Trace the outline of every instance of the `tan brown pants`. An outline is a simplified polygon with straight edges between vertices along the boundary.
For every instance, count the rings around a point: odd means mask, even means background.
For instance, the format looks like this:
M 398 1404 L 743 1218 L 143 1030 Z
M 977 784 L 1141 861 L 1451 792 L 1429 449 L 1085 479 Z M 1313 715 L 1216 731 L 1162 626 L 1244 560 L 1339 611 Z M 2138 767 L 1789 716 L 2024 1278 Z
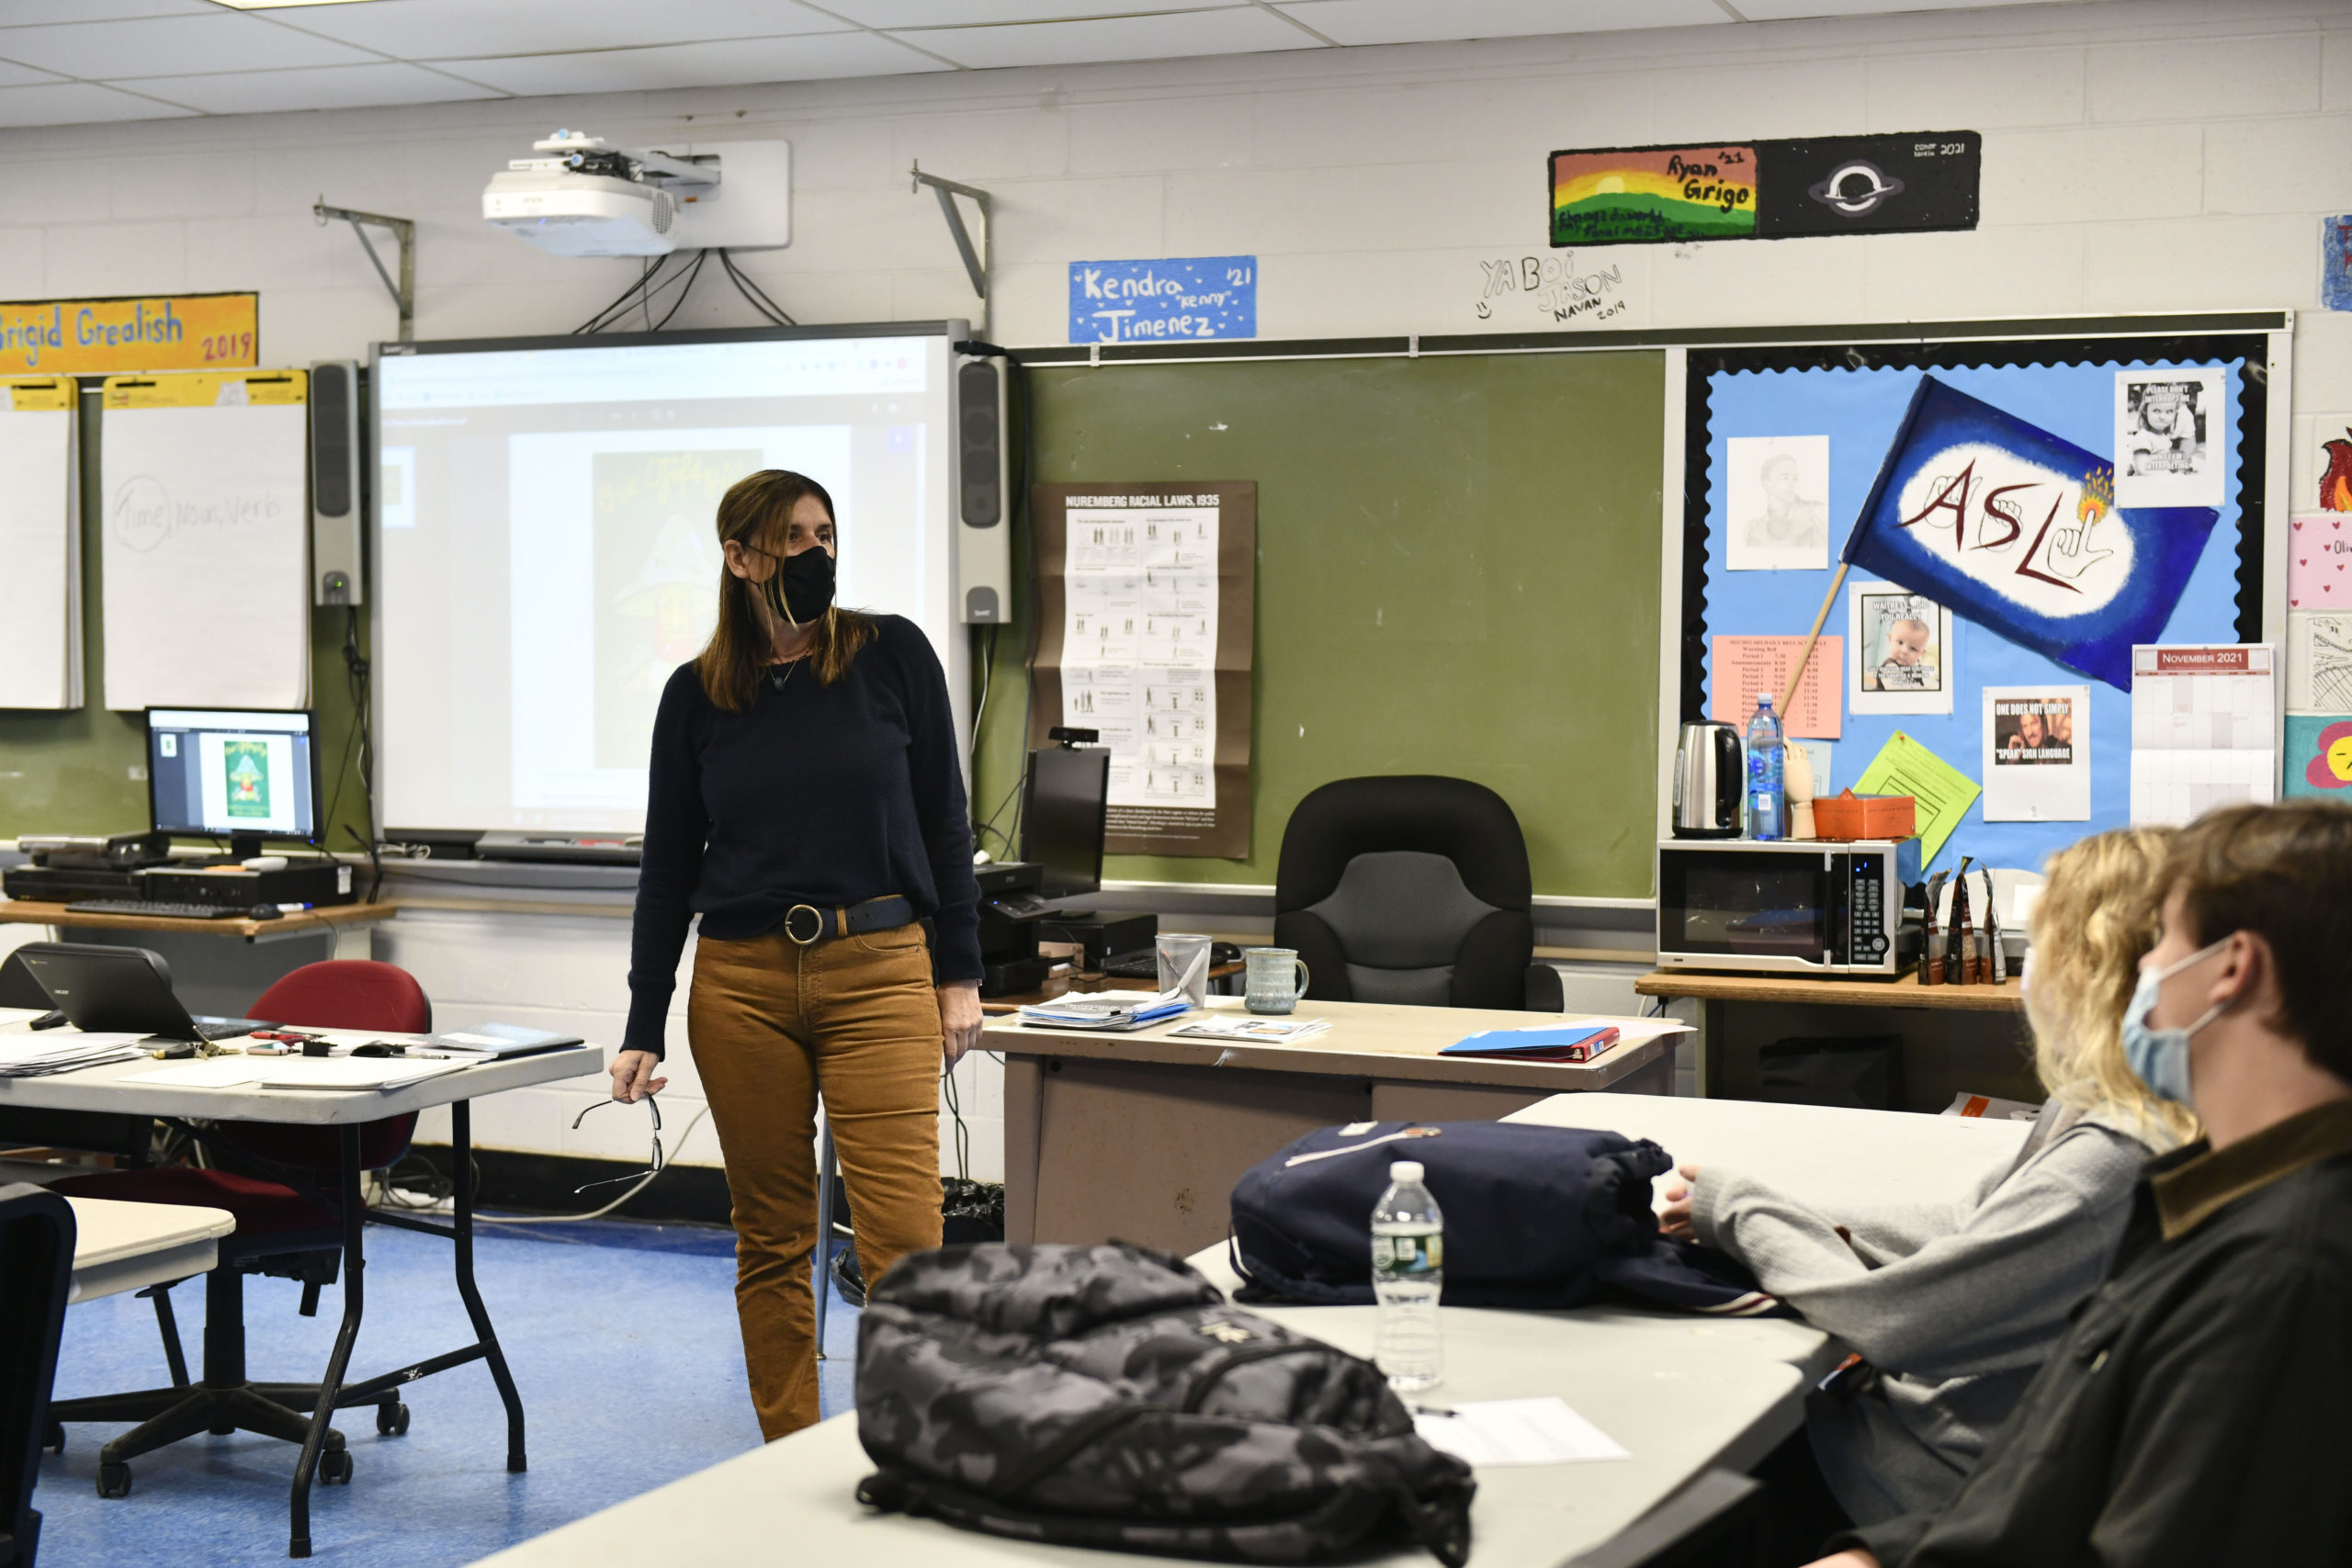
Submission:
M 854 1214 L 858 1261 L 867 1282 L 877 1281 L 904 1253 L 941 1245 L 937 1112 L 943 1036 L 926 938 L 920 924 L 799 946 L 780 932 L 743 942 L 703 940 L 698 945 L 688 1004 L 688 1039 L 721 1144 L 738 1242 L 738 1309 L 753 1404 L 765 1438 L 772 1441 L 820 1420 L 810 1258 L 817 1243 L 814 1118 L 821 1093 Z

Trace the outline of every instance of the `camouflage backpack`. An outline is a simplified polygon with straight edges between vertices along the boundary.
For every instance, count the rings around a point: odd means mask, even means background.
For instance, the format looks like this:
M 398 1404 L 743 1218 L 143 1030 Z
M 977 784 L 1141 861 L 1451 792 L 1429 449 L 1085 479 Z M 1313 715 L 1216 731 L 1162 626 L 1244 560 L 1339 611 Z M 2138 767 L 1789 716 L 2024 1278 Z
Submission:
M 1415 1539 L 1450 1568 L 1467 1561 L 1471 1470 L 1415 1435 L 1411 1417 L 1374 1365 L 1236 1307 L 1182 1260 L 1130 1245 L 1015 1247 L 986 1243 L 910 1255 L 876 1288 L 860 1321 L 856 1392 L 860 1442 L 881 1470 L 859 1485 L 861 1502 L 999 1535 L 1096 1548 L 1299 1563 L 1385 1540 Z

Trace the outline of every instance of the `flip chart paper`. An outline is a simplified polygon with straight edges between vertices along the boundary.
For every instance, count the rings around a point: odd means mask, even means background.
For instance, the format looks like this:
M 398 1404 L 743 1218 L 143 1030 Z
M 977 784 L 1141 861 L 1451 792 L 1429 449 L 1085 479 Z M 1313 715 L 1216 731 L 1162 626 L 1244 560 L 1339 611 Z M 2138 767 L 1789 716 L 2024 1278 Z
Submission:
M 61 408 L 29 408 L 13 387 L 0 396 L 0 562 L 6 562 L 6 602 L 0 613 L 0 708 L 67 708 L 80 705 L 79 527 L 75 498 L 74 412 L 70 397 Z
M 1777 705 L 1805 640 L 1803 637 L 1756 637 L 1719 636 L 1713 638 L 1711 664 L 1712 692 L 1710 717 L 1736 726 L 1743 735 L 1757 708 L 1756 694 L 1770 691 Z M 1844 662 L 1844 638 L 1826 634 L 1817 640 L 1788 712 L 1781 716 L 1784 738 L 1838 739 L 1843 727 L 1839 691 Z
M 1981 792 L 1980 786 L 1908 735 L 1899 730 L 1890 739 L 1851 787 L 1857 795 L 1910 795 L 1917 802 L 1917 830 L 1922 843 L 1922 869 L 1932 863 Z
M 306 578 L 305 412 L 300 400 L 219 404 L 221 378 L 189 376 L 209 384 L 204 405 L 118 407 L 110 382 L 103 432 L 105 703 L 117 711 L 160 705 L 298 708 L 308 699 L 309 606 Z

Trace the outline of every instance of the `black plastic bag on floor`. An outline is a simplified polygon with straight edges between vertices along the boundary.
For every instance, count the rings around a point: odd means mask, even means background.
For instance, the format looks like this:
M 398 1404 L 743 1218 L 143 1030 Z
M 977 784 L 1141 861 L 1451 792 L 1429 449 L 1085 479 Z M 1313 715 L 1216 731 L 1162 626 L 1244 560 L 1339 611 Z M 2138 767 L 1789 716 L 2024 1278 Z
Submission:
M 979 1182 L 956 1178 L 943 1178 L 943 1244 L 953 1246 L 1002 1241 L 1004 1237 L 1004 1189 L 1001 1183 Z M 866 1297 L 865 1282 L 854 1247 L 842 1247 L 834 1253 L 830 1267 L 831 1277 L 844 1302 L 854 1307 L 864 1307 Z
M 856 1392 L 860 1441 L 880 1470 L 859 1485 L 861 1502 L 1001 1536 L 1101 1549 L 1272 1562 L 1313 1562 L 1400 1540 L 1417 1540 L 1450 1568 L 1468 1560 L 1471 1469 L 1418 1437 L 1408 1411 L 1374 1365 L 1237 1307 L 1182 1260 L 1123 1243 L 1100 1246 L 955 1247 L 908 1256 L 878 1285 L 860 1321 Z

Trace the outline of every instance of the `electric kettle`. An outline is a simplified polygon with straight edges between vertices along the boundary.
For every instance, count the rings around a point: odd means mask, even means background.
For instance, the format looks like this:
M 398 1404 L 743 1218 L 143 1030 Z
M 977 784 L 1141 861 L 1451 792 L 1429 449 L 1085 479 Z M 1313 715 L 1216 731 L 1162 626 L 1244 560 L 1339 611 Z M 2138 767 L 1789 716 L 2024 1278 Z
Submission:
M 1677 839 L 1730 839 L 1741 836 L 1741 800 L 1744 782 L 1743 748 L 1737 730 L 1728 723 L 1686 723 L 1680 728 L 1674 774 L 1672 832 Z

